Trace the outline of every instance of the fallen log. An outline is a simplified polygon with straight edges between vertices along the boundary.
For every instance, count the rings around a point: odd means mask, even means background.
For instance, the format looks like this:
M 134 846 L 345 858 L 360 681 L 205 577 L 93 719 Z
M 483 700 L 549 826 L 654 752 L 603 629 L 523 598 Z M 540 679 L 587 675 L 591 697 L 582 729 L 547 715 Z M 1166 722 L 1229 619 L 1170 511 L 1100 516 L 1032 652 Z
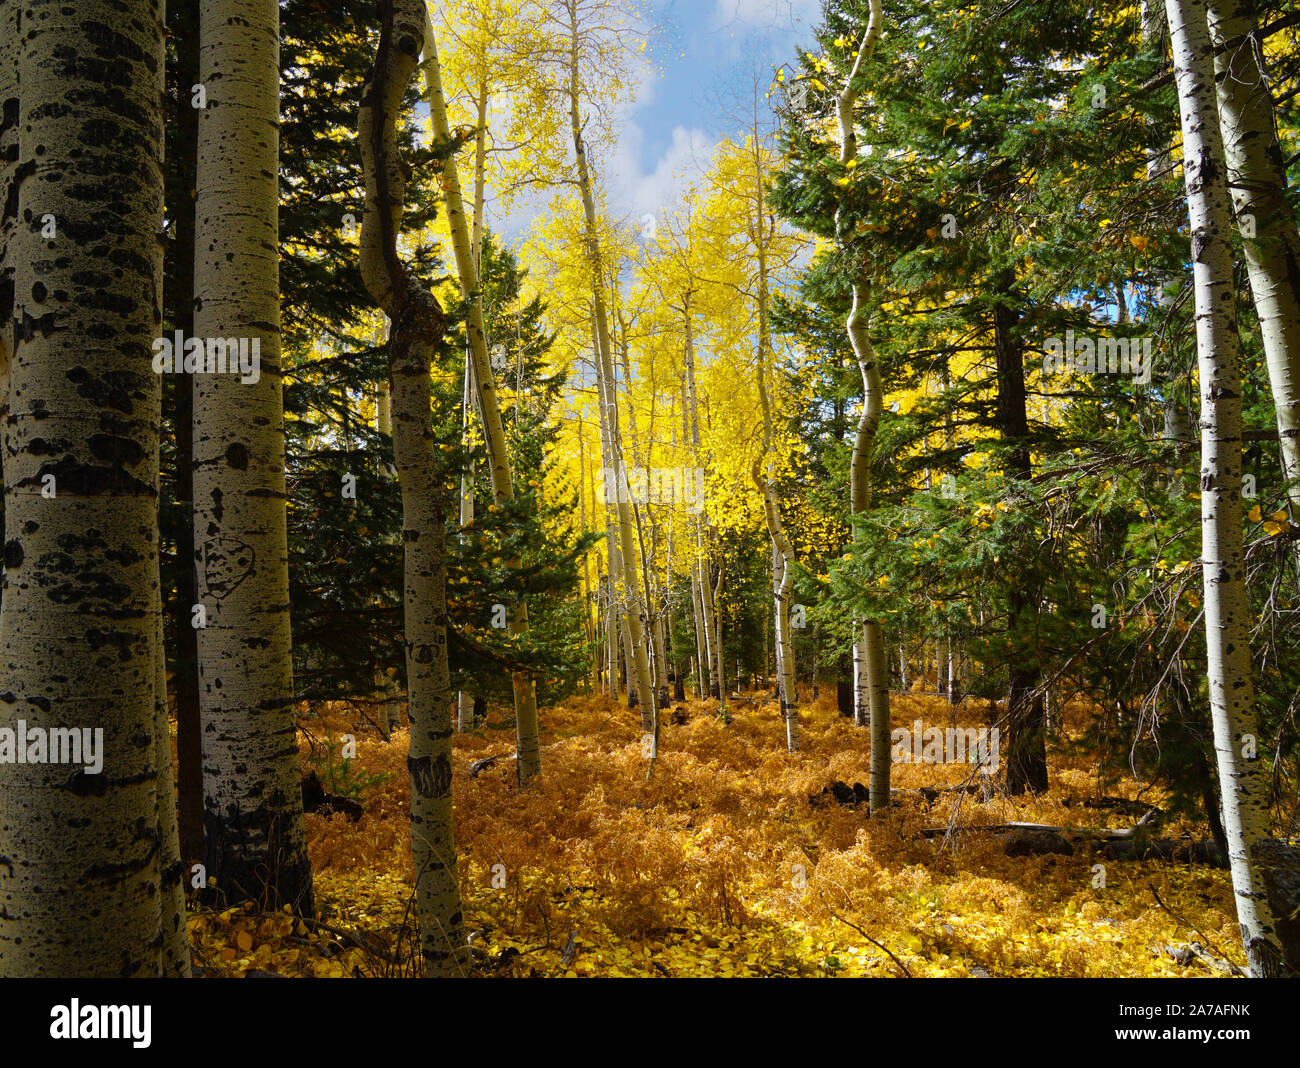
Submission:
M 1176 839 L 1148 837 L 1150 828 L 1141 823 L 1131 828 L 1081 828 L 1022 822 L 1009 822 L 1000 824 L 926 828 L 919 832 L 919 837 L 930 839 L 961 833 L 990 833 L 1004 835 L 1004 847 L 1009 855 L 1073 855 L 1074 843 L 1107 860 L 1167 860 L 1184 863 L 1197 863 L 1222 868 L 1228 864 L 1213 839 Z

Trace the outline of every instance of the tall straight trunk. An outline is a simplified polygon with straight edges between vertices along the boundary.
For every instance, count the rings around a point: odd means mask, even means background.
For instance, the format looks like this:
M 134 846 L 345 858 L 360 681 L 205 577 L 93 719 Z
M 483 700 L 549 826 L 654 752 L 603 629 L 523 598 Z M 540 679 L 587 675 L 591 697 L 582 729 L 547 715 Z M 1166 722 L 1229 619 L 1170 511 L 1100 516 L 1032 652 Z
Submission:
M 13 321 L 14 304 L 15 246 L 17 222 L 17 163 L 19 152 L 19 73 L 18 52 L 21 0 L 0 0 L 0 70 L 0 323 L 7 324 Z M 4 328 L 0 333 L 0 427 L 7 425 L 8 405 L 8 379 L 14 340 L 12 331 Z M 0 461 L 5 450 L 0 449 Z
M 279 8 L 275 0 L 213 0 L 203 6 L 200 25 L 200 82 L 207 88 L 207 105 L 198 118 L 194 334 L 201 339 L 241 339 L 260 346 L 260 369 L 255 382 L 228 372 L 194 376 L 194 521 L 199 600 L 206 612 L 206 625 L 198 630 L 200 704 L 203 732 L 206 871 L 229 900 L 255 899 L 275 908 L 287 903 L 307 915 L 313 912 L 311 869 L 306 847 L 293 706 L 278 270 L 278 138 Z
M 596 649 L 595 623 L 592 619 L 592 609 L 593 599 L 590 570 L 590 552 L 583 552 L 583 580 L 582 595 L 584 635 L 592 651 L 592 673 L 590 684 L 593 692 L 598 692 L 601 685 L 599 660 Z M 580 514 L 580 529 L 584 537 L 588 532 L 587 506 L 586 501 L 588 484 L 583 421 L 579 416 L 578 423 L 579 467 L 579 479 L 578 483 Z
M 721 650 L 716 644 L 714 619 L 715 609 L 712 588 L 709 581 L 710 567 L 708 527 L 706 513 L 702 510 L 695 518 L 696 555 L 702 618 L 704 671 L 700 678 L 703 691 L 721 700 L 720 680 L 722 675 Z M 698 397 L 696 381 L 694 339 L 690 297 L 688 293 L 684 303 L 684 365 L 687 413 L 693 461 L 697 470 L 702 466 L 701 439 Z
M 696 689 L 697 695 L 701 700 L 708 696 L 708 683 L 709 671 L 707 666 L 708 646 L 707 631 L 703 619 L 702 595 L 698 561 L 692 558 L 690 575 L 692 598 L 693 622 L 695 637 L 695 651 Z
M 1253 301 L 1258 316 L 1279 435 L 1281 463 L 1292 520 L 1300 520 L 1300 230 L 1288 198 L 1284 156 L 1279 140 L 1271 91 L 1264 67 L 1254 0 L 1209 0 L 1207 6 L 1210 34 L 1215 47 L 1215 83 L 1228 184 L 1242 240 Z
M 719 699 L 725 702 L 728 691 L 725 679 L 725 670 L 722 617 L 719 607 L 724 576 L 724 561 L 719 557 L 716 578 L 711 595 L 715 628 L 714 641 L 717 663 L 717 672 L 716 683 Z
M 1161 389 L 1161 400 L 1165 438 L 1180 443 L 1176 446 L 1179 456 L 1177 466 L 1182 466 L 1182 459 L 1189 446 L 1192 433 L 1189 412 L 1178 400 L 1178 376 L 1171 359 L 1158 372 Z M 1157 51 L 1165 35 L 1164 0 L 1141 0 L 1141 42 L 1144 51 Z M 1155 143 L 1145 149 L 1147 181 L 1153 183 L 1159 182 L 1170 166 L 1171 154 L 1167 136 L 1160 135 Z M 1166 276 L 1157 275 L 1155 303 L 1158 308 L 1167 308 L 1174 298 L 1173 289 L 1177 280 Z M 1148 126 L 1156 126 L 1155 120 L 1148 120 Z
M 772 480 L 764 476 L 762 466 L 771 436 L 771 422 L 763 369 L 760 364 L 758 377 L 760 400 L 764 424 L 764 448 L 752 465 L 751 478 L 763 501 L 764 513 L 772 549 L 772 585 L 774 608 L 774 636 L 775 662 L 781 714 L 786 724 L 787 750 L 796 753 L 799 749 L 798 703 L 794 674 L 794 657 L 790 623 L 790 608 L 793 584 L 794 553 L 783 528 L 776 491 Z
M 1208 679 L 1226 839 L 1241 932 L 1252 977 L 1278 977 L 1283 972 L 1282 951 L 1268 899 L 1253 852 L 1269 833 L 1269 789 L 1263 762 L 1253 754 L 1259 740 L 1250 657 L 1251 612 L 1245 581 L 1241 498 L 1242 368 L 1235 314 L 1229 197 L 1217 108 L 1205 0 L 1167 0 L 1166 6 L 1183 135 L 1185 180 L 1191 236 L 1200 392 L 1202 555 Z
M 1010 666 L 1006 721 L 1007 791 L 1013 794 L 1045 791 L 1049 784 L 1046 758 L 1045 711 L 1042 695 L 1036 692 L 1041 676 L 1036 660 L 1017 655 Z M 997 369 L 997 418 L 1001 437 L 1012 445 L 1007 463 L 1007 476 L 1026 482 L 1031 477 L 1031 457 L 1027 441 L 1028 427 L 1022 344 L 1014 331 L 1018 316 L 1008 302 L 1012 282 L 1007 275 L 998 280 L 997 292 L 1003 297 L 993 308 L 995 354 Z M 1018 578 L 1008 597 L 1008 627 L 1013 633 L 1036 608 L 1036 601 L 1025 592 L 1031 584 L 1027 575 Z
M 367 193 L 360 240 L 362 278 L 370 294 L 391 319 L 389 362 L 395 458 L 402 498 L 404 561 L 404 618 L 410 734 L 411 830 L 422 959 L 430 976 L 464 975 L 470 967 L 460 901 L 452 820 L 451 699 L 447 641 L 445 471 L 433 438 L 431 363 L 435 344 L 445 331 L 445 318 L 436 300 L 399 259 L 397 248 L 402 216 L 405 181 L 397 143 L 396 118 L 423 44 L 426 21 L 424 0 L 383 0 L 381 29 L 375 64 L 363 93 L 357 126 Z
M 661 616 L 658 608 L 652 564 L 657 555 L 658 527 L 648 501 L 645 508 L 646 523 L 650 528 L 651 547 L 647 553 L 640 510 L 633 503 L 632 510 L 636 531 L 644 602 L 646 606 L 652 682 L 652 691 L 656 696 L 655 708 L 668 707 L 667 666 L 664 651 Z M 630 443 L 634 464 L 642 468 L 646 478 L 650 477 L 650 456 L 641 454 L 638 449 L 640 438 L 633 399 L 629 324 L 624 321 L 620 311 L 619 353 L 624 375 L 624 388 L 627 397 Z M 659 734 L 651 711 L 643 710 L 642 717 L 645 728 Z M 654 410 L 652 405 L 647 441 L 654 442 Z M 655 385 L 651 380 L 650 389 L 653 398 Z
M 633 665 L 629 687 L 634 683 L 644 725 L 647 714 L 653 717 L 655 705 L 645 638 L 646 621 L 639 593 L 632 520 L 626 471 L 623 465 L 609 327 L 598 234 L 599 229 L 580 116 L 579 51 L 577 12 L 571 9 L 569 75 L 570 123 L 585 221 L 584 238 L 591 276 L 593 307 L 597 343 L 596 360 L 598 385 L 606 407 L 612 466 L 618 489 L 616 508 L 626 610 L 624 615 Z M 656 759 L 657 747 L 652 745 L 650 760 Z
M 876 620 L 854 621 L 856 721 L 862 723 L 862 698 L 866 696 L 870 729 L 870 812 L 874 814 L 889 804 L 889 791 L 891 750 L 890 741 L 889 679 L 881 629 Z M 850 471 L 850 512 L 855 516 L 867 511 L 870 501 L 870 464 L 883 407 L 883 388 L 879 364 L 868 334 L 867 285 L 860 279 L 853 282 L 853 304 L 845 329 L 856 357 L 863 384 L 864 402 L 855 437 Z M 841 145 L 839 160 L 844 165 L 857 157 L 857 146 L 853 112 L 862 89 L 861 78 L 882 32 L 883 14 L 881 0 L 870 0 L 869 19 L 852 69 L 836 104 Z M 840 232 L 838 209 L 835 229 Z M 863 535 L 855 528 L 855 540 Z
M 401 728 L 401 693 L 397 680 L 389 675 L 388 671 L 377 662 L 374 677 L 376 697 L 379 701 L 377 724 L 385 734 L 385 740 L 391 738 L 392 732 Z M 391 395 L 390 384 L 386 381 L 378 384 L 376 392 L 376 430 L 381 434 L 391 438 L 393 433 Z M 386 465 L 382 475 L 395 480 L 396 471 Z M 375 337 L 375 344 L 386 343 L 381 338 Z
M 28 732 L 25 763 L 14 763 L 14 741 L 0 768 L 0 815 L 5 861 L 0 863 L 0 977 L 152 977 L 189 971 L 176 897 L 180 876 L 170 752 L 159 682 L 161 619 L 158 528 L 160 379 L 151 369 L 151 347 L 161 328 L 163 183 L 163 11 L 157 0 L 86 0 L 78 5 L 30 2 L 0 6 L 0 94 L 3 98 L 5 213 L 5 267 L 13 279 L 9 374 L 9 416 L 5 428 L 4 594 L 0 614 L 0 728 Z M 74 730 L 95 752 L 33 748 L 34 731 Z M 57 256 L 43 230 L 46 214 L 55 218 Z M 104 80 L 103 56 L 111 39 L 113 79 Z
M 465 530 L 475 517 L 475 465 L 468 457 L 460 476 L 459 493 L 458 522 L 461 529 Z M 461 408 L 462 416 L 462 445 L 466 445 L 469 440 L 474 404 L 473 365 L 470 352 L 467 345 L 463 367 L 463 384 Z M 471 692 L 462 690 L 457 693 L 457 729 L 463 732 L 472 729 L 474 722 L 474 696 Z
M 465 215 L 454 150 L 442 164 L 447 220 L 453 246 L 462 296 L 466 303 L 466 324 L 479 410 L 487 443 L 495 505 L 499 508 L 514 498 L 513 479 L 488 351 L 483 311 L 483 299 L 477 263 L 479 252 L 472 248 Z M 529 671 L 514 670 L 512 680 L 517 737 L 517 770 L 519 782 L 525 784 L 540 771 L 540 750 L 535 683 Z M 425 101 L 429 105 L 434 138 L 445 143 L 451 138 L 436 46 L 426 9 L 424 23 L 424 55 Z M 521 594 L 508 615 L 508 634 L 520 639 L 529 632 L 528 604 Z M 507 561 L 508 568 L 518 575 L 522 570 L 522 560 L 514 556 Z

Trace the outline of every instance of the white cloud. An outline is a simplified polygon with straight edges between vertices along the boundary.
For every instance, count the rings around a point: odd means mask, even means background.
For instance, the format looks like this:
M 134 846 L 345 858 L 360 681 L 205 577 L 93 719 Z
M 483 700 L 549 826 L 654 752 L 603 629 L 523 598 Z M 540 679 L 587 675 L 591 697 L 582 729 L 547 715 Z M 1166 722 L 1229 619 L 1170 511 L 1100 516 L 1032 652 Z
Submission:
M 716 0 L 713 21 L 714 28 L 767 29 L 788 29 L 801 24 L 805 26 L 819 22 L 821 13 L 821 0 Z
M 605 182 L 611 210 L 616 214 L 627 214 L 639 220 L 646 214 L 658 216 L 680 204 L 682 195 L 690 184 L 701 176 L 710 163 L 718 141 L 699 127 L 674 126 L 669 144 L 647 172 L 642 168 L 641 161 L 644 136 L 642 129 L 635 121 L 627 121 L 621 127 L 618 139 L 605 170 Z

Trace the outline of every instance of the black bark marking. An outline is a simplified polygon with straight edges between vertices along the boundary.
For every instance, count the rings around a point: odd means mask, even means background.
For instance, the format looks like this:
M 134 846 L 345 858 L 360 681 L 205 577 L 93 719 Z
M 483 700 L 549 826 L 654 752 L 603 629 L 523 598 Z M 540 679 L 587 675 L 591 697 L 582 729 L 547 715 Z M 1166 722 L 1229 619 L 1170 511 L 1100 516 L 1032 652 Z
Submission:
M 434 798 L 443 796 L 451 785 L 451 768 L 449 759 L 444 752 L 435 758 L 429 756 L 417 758 L 408 758 L 407 763 L 413 789 L 421 798 Z
M 207 542 L 204 547 L 204 566 L 205 584 L 211 596 L 221 600 L 240 585 L 254 571 L 255 553 L 251 546 L 233 537 L 221 536 Z

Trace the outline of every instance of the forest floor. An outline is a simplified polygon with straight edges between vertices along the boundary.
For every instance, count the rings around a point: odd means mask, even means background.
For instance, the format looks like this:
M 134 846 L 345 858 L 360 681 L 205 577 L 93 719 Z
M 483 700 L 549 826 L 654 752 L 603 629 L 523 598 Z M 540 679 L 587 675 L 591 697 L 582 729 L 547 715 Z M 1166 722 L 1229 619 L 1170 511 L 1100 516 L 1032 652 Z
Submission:
M 1052 754 L 1050 791 L 1027 801 L 949 793 L 929 802 L 915 789 L 960 782 L 970 766 L 898 763 L 892 767 L 898 802 L 884 818 L 836 803 L 821 792 L 834 781 L 868 781 L 867 733 L 835 713 L 833 692 L 801 710 L 801 752 L 788 755 L 778 708 L 763 695 L 730 701 L 731 723 L 716 715 L 716 702 L 686 701 L 684 724 L 666 714 L 655 775 L 647 782 L 638 712 L 604 698 L 575 698 L 543 712 L 543 772 L 524 792 L 515 784 L 513 729 L 500 722 L 455 739 L 454 785 L 461 894 L 478 974 L 492 976 L 1188 976 L 1216 974 L 1198 958 L 1180 965 L 1164 947 L 1199 943 L 1214 956 L 1242 965 L 1229 873 L 1206 866 L 1160 861 L 1104 861 L 1077 847 L 1074 855 L 1006 856 L 996 834 L 962 833 L 944 842 L 918 833 L 947 823 L 958 803 L 962 823 L 1039 822 L 1063 826 L 1132 826 L 1135 817 L 1082 806 L 1102 794 L 1094 757 Z M 362 730 L 340 705 L 303 721 L 304 762 L 348 731 L 357 735 L 357 756 L 347 773 L 362 792 L 367 811 L 354 823 L 341 814 L 306 816 L 321 926 L 311 932 L 287 914 L 261 913 L 252 905 L 192 912 L 189 925 L 202 975 L 415 975 L 405 731 L 386 741 Z M 893 698 L 894 725 L 950 726 L 952 713 L 944 697 L 910 692 Z M 969 700 L 955 718 L 964 727 L 987 723 L 987 703 Z M 1159 835 L 1205 837 L 1205 828 L 1171 819 Z M 1141 784 L 1128 779 L 1105 784 L 1106 796 L 1134 799 Z M 1071 706 L 1064 717 L 1066 737 L 1086 726 L 1087 708 Z M 471 779 L 470 763 L 492 755 L 502 758 Z

